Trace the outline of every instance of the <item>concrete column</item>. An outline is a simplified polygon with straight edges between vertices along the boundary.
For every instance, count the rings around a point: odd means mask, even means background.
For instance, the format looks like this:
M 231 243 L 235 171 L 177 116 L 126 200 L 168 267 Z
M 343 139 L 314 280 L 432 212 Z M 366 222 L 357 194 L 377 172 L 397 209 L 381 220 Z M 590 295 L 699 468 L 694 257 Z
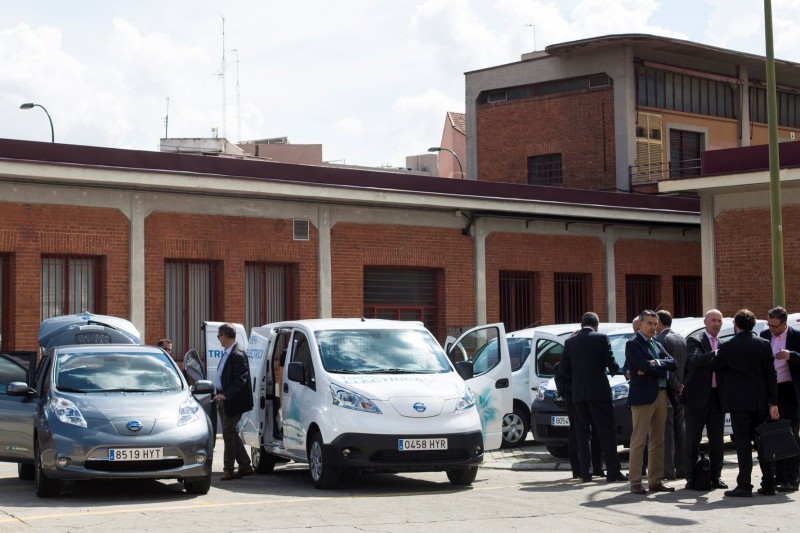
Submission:
M 331 251 L 331 216 L 330 207 L 326 206 L 322 206 L 318 208 L 318 219 L 317 223 L 318 237 L 318 266 L 319 288 L 318 286 L 319 300 L 318 305 L 320 318 L 332 318 L 332 292 L 331 288 L 332 282 Z
M 740 85 L 739 86 L 737 104 L 739 107 L 737 115 L 740 117 L 739 122 L 741 136 L 739 140 L 739 146 L 750 146 L 751 128 L 749 97 L 749 75 L 747 67 L 740 65 L 738 68 Z
M 146 334 L 145 325 L 145 219 L 147 214 L 140 195 L 132 192 L 130 202 L 130 211 L 129 215 L 130 231 L 129 246 L 130 244 L 129 259 L 130 280 L 129 284 L 130 296 L 130 320 L 140 332 L 144 341 Z
M 614 114 L 616 177 L 617 189 L 623 191 L 630 191 L 629 167 L 636 163 L 636 148 L 635 141 L 636 105 L 635 72 L 633 51 L 631 45 L 625 45 L 619 63 L 621 67 L 619 71 L 615 69 L 613 74 L 614 90 Z
M 703 309 L 706 310 L 717 307 L 717 292 L 716 269 L 715 246 L 715 217 L 714 198 L 713 194 L 701 194 L 701 258 L 702 280 L 702 293 Z
M 475 278 L 474 282 L 475 298 L 475 325 L 487 324 L 487 313 L 486 268 L 486 241 L 487 229 L 485 221 L 480 218 L 476 218 L 472 226 L 474 235 L 474 274 Z
M 605 256 L 605 273 L 606 293 L 607 307 L 606 311 L 607 315 L 607 322 L 617 322 L 616 309 L 616 280 L 615 257 L 615 244 L 616 238 L 613 226 L 607 226 L 604 232 Z

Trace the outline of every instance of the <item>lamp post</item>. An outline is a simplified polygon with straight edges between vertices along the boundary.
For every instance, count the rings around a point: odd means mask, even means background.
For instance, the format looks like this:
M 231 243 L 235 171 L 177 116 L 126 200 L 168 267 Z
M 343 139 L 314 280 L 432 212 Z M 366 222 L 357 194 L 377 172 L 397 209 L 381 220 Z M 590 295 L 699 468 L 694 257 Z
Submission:
M 460 171 L 460 178 L 464 180 L 464 175 L 463 168 L 462 164 L 457 154 L 452 150 L 448 148 L 444 147 L 432 147 L 427 150 L 430 152 L 435 152 L 446 151 L 452 154 L 458 164 Z
M 52 120 L 48 112 L 45 107 L 39 104 L 33 103 L 23 103 L 19 108 L 24 110 L 31 109 L 34 107 L 38 107 L 42 109 L 46 114 L 50 124 L 51 134 L 51 143 L 54 143 L 54 130 Z

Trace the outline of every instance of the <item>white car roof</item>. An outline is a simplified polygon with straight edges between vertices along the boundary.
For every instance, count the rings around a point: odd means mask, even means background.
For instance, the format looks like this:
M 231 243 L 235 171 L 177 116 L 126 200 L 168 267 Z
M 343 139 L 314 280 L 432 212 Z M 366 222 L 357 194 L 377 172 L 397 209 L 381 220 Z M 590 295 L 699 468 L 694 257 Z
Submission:
M 571 334 L 581 328 L 580 323 L 569 323 L 567 324 L 553 324 L 524 329 L 509 333 L 507 336 L 511 338 L 533 338 L 537 332 L 542 332 L 560 336 Z M 617 329 L 625 325 L 624 323 L 612 323 L 600 322 L 598 330 L 603 333 Z
M 340 330 L 345 329 L 354 329 L 359 330 L 392 329 L 403 330 L 401 329 L 427 330 L 422 322 L 358 318 L 330 318 L 328 319 L 311 319 L 288 321 L 266 324 L 262 327 L 269 328 L 279 328 L 304 327 L 312 331 Z

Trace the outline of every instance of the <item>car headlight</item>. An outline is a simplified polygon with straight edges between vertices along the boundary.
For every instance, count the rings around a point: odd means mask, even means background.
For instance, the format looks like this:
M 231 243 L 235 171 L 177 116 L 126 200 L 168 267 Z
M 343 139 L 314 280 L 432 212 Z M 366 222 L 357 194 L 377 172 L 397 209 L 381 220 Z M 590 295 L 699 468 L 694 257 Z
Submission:
M 536 396 L 536 400 L 544 400 L 546 391 L 547 391 L 547 383 L 545 382 L 539 385 Z
M 86 421 L 77 407 L 73 402 L 65 398 L 54 396 L 49 403 L 49 407 L 60 421 L 65 423 L 87 428 L 87 423 Z
M 195 421 L 199 419 L 201 414 L 202 408 L 193 398 L 188 398 L 179 406 L 179 418 L 177 424 L 179 427 Z
M 629 387 L 628 383 L 622 383 L 617 385 L 616 385 L 611 388 L 612 396 L 612 401 L 615 400 L 624 399 L 628 397 L 629 393 Z
M 456 404 L 454 411 L 455 413 L 463 412 L 475 407 L 475 401 L 474 396 L 469 388 L 466 388 L 464 394 L 459 399 Z
M 331 384 L 330 389 L 332 397 L 332 403 L 337 406 L 350 409 L 371 413 L 381 414 L 381 412 L 370 400 L 363 396 L 338 386 Z

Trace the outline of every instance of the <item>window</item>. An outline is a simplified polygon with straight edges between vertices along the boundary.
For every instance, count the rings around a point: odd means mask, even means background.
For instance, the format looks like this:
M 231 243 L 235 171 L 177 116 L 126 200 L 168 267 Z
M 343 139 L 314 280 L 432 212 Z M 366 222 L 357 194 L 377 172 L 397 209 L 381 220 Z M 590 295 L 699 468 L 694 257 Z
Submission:
M 589 299 L 590 274 L 562 273 L 554 273 L 554 285 L 555 319 L 556 323 L 565 323 L 580 322 L 583 313 L 589 310 L 591 306 Z
M 637 70 L 637 105 L 726 118 L 736 118 L 735 107 L 735 91 L 733 83 L 684 74 L 639 66 Z
M 293 338 L 292 362 L 299 362 L 303 364 L 304 376 L 303 385 L 315 390 L 316 388 L 315 374 L 311 352 L 309 343 L 307 338 L 302 332 L 296 331 Z
M 500 272 L 499 281 L 500 321 L 504 323 L 506 331 L 514 331 L 531 326 L 539 321 L 538 305 L 539 299 L 539 291 L 538 274 L 529 272 Z
M 562 155 L 559 153 L 548 154 L 536 156 L 532 156 L 528 158 L 528 184 L 535 185 L 559 186 L 563 184 L 562 161 Z
M 572 92 L 583 90 L 608 88 L 612 85 L 612 80 L 607 74 L 601 73 L 581 77 L 555 80 L 534 84 L 494 89 L 480 94 L 477 100 L 477 104 L 489 104 L 531 97 Z
M 554 366 L 560 362 L 563 355 L 564 346 L 556 341 L 545 339 L 538 339 L 536 343 L 536 362 L 537 374 L 541 377 L 554 377 Z
M 247 332 L 253 327 L 269 323 L 297 318 L 294 313 L 294 271 L 293 265 L 262 263 L 246 263 L 245 268 L 245 327 Z
M 27 383 L 28 379 L 28 369 L 30 364 L 35 364 L 36 352 L 11 352 L 0 354 L 0 395 L 5 395 L 9 384 L 13 382 L 20 382 Z
M 779 126 L 796 128 L 800 126 L 800 94 L 792 93 L 778 90 L 776 96 L 776 106 Z M 764 123 L 768 123 L 767 114 L 767 93 L 765 88 L 761 87 L 750 87 L 749 93 L 750 113 L 750 117 L 753 122 Z
M 364 317 L 371 318 L 422 321 L 428 330 L 437 335 L 438 319 L 438 271 L 431 269 L 413 269 L 370 267 L 364 267 Z
M 9 346 L 7 335 L 10 330 L 9 302 L 10 294 L 10 270 L 9 266 L 10 262 L 8 254 L 0 254 L 0 350 L 7 350 Z
M 673 277 L 674 313 L 674 317 L 685 317 L 702 316 L 701 276 L 676 276 Z
M 41 260 L 41 306 L 40 310 L 41 320 L 57 316 L 82 313 L 84 312 L 101 313 L 100 266 L 100 261 L 98 257 L 76 256 L 62 256 L 44 255 Z
M 703 134 L 698 132 L 670 129 L 670 177 L 674 178 L 679 177 L 688 177 L 699 176 L 701 172 L 701 158 L 703 143 Z
M 173 340 L 173 353 L 176 360 L 181 360 L 185 352 L 190 349 L 200 349 L 202 342 L 201 325 L 203 321 L 215 320 L 218 315 L 217 279 L 218 273 L 214 262 L 178 261 L 169 260 L 165 261 L 165 296 L 166 336 Z
M 626 275 L 626 308 L 628 320 L 632 320 L 641 313 L 644 309 L 655 310 L 661 307 L 658 300 L 660 292 L 659 281 L 659 277 L 648 275 Z

